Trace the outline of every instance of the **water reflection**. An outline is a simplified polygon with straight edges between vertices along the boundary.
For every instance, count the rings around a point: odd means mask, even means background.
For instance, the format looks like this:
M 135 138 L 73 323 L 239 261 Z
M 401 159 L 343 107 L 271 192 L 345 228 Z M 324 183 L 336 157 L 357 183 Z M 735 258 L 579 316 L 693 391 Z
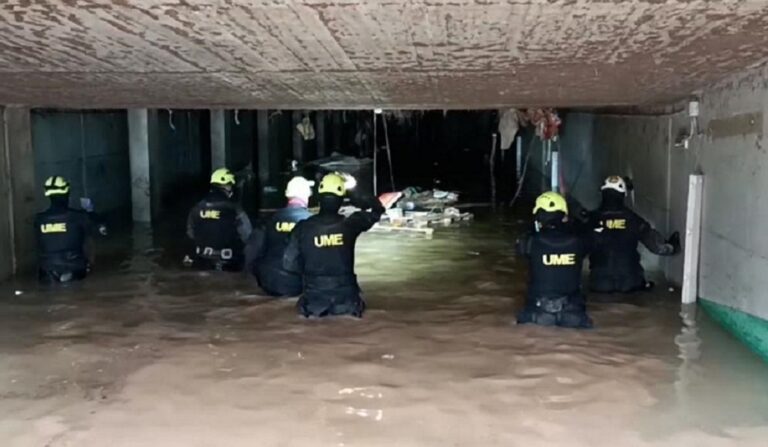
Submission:
M 525 266 L 514 255 L 513 242 L 519 223 L 488 218 L 467 228 L 442 230 L 431 241 L 417 236 L 366 234 L 359 243 L 358 271 L 370 309 L 364 320 L 307 321 L 295 316 L 295 300 L 274 301 L 260 295 L 253 281 L 245 275 L 203 274 L 180 269 L 181 248 L 143 229 L 113 244 L 116 250 L 102 254 L 95 275 L 83 284 L 52 291 L 23 281 L 3 286 L 0 308 L 0 402 L 2 445 L 161 446 L 220 445 L 308 446 L 327 445 L 366 446 L 524 445 L 539 446 L 763 446 L 768 438 L 768 368 L 692 307 L 679 308 L 679 296 L 663 291 L 631 297 L 594 297 L 589 306 L 598 328 L 582 331 L 514 325 L 514 312 L 523 304 Z

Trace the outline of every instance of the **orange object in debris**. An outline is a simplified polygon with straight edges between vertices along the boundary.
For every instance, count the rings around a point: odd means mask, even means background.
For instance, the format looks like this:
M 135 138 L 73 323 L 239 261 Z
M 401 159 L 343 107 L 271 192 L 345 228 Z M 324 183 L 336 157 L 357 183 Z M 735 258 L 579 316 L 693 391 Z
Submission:
M 395 205 L 403 196 L 403 192 L 391 192 L 387 193 L 379 195 L 379 201 L 381 202 L 385 209 L 388 209 Z

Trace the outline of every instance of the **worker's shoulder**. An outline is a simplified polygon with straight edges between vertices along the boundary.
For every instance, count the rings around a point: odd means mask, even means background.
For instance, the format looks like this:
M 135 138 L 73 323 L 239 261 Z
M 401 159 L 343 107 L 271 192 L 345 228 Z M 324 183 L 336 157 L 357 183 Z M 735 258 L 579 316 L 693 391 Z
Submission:
M 314 226 L 318 224 L 318 215 L 310 215 L 304 219 L 297 220 L 295 224 L 294 230 Z
M 203 198 L 196 202 L 192 208 L 193 210 L 199 208 L 205 207 L 212 202 L 206 197 Z
M 89 214 L 87 212 L 81 209 L 68 208 L 52 209 L 50 208 L 36 213 L 36 217 L 40 218 L 54 216 L 66 216 L 75 217 L 86 216 Z
M 628 207 L 626 207 L 625 212 L 628 218 L 635 221 L 636 222 L 641 223 L 645 223 L 647 222 L 645 218 L 643 217 L 638 213 L 632 209 Z

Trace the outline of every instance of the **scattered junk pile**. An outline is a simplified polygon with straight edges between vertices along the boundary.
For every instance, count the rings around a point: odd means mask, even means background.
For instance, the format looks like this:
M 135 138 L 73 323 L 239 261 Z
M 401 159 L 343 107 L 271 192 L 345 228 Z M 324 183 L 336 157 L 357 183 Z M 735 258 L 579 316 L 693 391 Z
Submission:
M 459 211 L 458 205 L 459 193 L 434 189 L 423 190 L 412 186 L 399 191 L 380 194 L 379 198 L 387 212 L 372 230 L 383 232 L 406 232 L 431 236 L 436 226 L 448 226 L 473 219 L 473 213 Z M 335 153 L 329 157 L 307 163 L 304 167 L 315 173 L 308 175 L 318 180 L 325 174 L 332 172 L 342 172 L 355 178 L 357 189 L 364 194 L 373 194 L 372 184 L 374 180 L 372 169 L 372 160 L 368 158 L 357 158 Z M 359 209 L 352 206 L 344 206 L 341 211 L 343 215 L 350 215 Z
M 462 222 L 471 221 L 475 216 L 471 213 L 462 211 L 456 206 L 459 199 L 459 193 L 434 189 L 422 190 L 418 188 L 410 187 L 401 191 L 382 194 L 379 198 L 386 209 L 386 212 L 382 219 L 373 229 L 379 231 L 392 232 L 396 231 L 418 233 L 431 236 L 436 226 L 448 226 Z
M 459 198 L 458 193 L 434 189 L 424 190 L 418 188 L 410 187 L 400 191 L 380 194 L 379 199 L 387 210 L 380 222 L 373 227 L 372 231 L 383 232 L 404 232 L 432 236 L 436 227 L 444 227 L 463 222 L 471 221 L 475 216 L 471 213 L 461 211 L 457 206 Z M 342 214 L 349 215 L 359 210 L 352 206 L 342 208 Z

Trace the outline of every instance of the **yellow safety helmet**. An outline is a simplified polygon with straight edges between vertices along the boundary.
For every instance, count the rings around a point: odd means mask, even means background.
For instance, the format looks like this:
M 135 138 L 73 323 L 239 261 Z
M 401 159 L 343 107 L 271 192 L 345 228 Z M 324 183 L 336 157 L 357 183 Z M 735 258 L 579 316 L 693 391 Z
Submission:
M 566 215 L 568 215 L 568 207 L 565 198 L 557 192 L 550 191 L 542 194 L 536 199 L 535 206 L 533 210 L 534 216 L 538 211 L 553 212 L 562 212 Z
M 346 194 L 346 179 L 341 175 L 337 173 L 332 173 L 324 176 L 321 181 L 318 189 L 318 193 L 321 194 L 327 193 L 336 195 L 342 197 Z
M 216 170 L 212 173 L 210 183 L 215 185 L 230 186 L 236 183 L 234 174 L 230 170 L 226 168 L 221 168 Z
M 68 181 L 63 177 L 59 176 L 51 176 L 44 182 L 45 196 L 48 197 L 58 195 L 64 195 L 70 193 L 70 185 Z

